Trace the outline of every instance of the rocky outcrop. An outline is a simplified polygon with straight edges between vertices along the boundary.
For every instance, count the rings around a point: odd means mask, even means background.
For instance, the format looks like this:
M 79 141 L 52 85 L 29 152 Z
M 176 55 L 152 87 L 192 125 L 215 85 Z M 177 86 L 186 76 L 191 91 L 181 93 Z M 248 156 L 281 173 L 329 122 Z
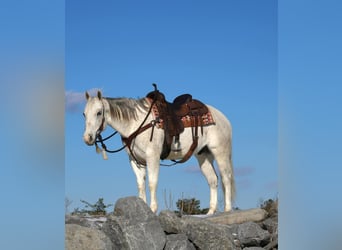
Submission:
M 202 249 L 234 249 L 233 238 L 232 232 L 229 227 L 222 225 L 216 224 L 198 217 L 186 216 L 182 218 L 178 217 L 174 212 L 168 211 L 162 211 L 159 216 L 160 222 L 166 234 L 185 234 L 188 238 L 197 248 Z
M 111 241 L 109 237 L 103 232 L 94 228 L 85 227 L 75 224 L 66 224 L 65 231 L 65 245 L 66 249 L 81 249 L 104 250 L 112 250 L 113 246 Z
M 176 250 L 174 249 L 181 250 L 196 250 L 195 246 L 189 241 L 188 237 L 184 234 L 168 234 L 166 240 L 166 244 L 164 248 L 164 250 Z
M 115 206 L 114 213 L 108 216 L 107 222 L 103 225 L 103 230 L 111 239 L 115 249 L 126 249 L 157 250 L 165 248 L 166 236 L 161 226 L 157 217 L 150 209 L 143 200 L 133 197 L 129 197 L 127 198 L 123 198 L 118 200 Z
M 118 200 L 115 205 L 114 212 L 106 216 L 102 217 L 86 216 L 88 217 L 72 216 L 66 216 L 66 238 L 65 236 L 66 249 L 72 250 L 77 249 L 159 249 L 172 250 L 217 249 L 234 249 L 238 250 L 259 249 L 278 249 L 278 223 L 277 216 L 267 217 L 267 213 L 261 209 L 257 209 L 217 214 L 213 216 L 184 216 L 180 217 L 175 213 L 171 211 L 163 211 L 158 215 L 154 214 L 146 204 L 140 199 L 136 197 L 126 197 Z

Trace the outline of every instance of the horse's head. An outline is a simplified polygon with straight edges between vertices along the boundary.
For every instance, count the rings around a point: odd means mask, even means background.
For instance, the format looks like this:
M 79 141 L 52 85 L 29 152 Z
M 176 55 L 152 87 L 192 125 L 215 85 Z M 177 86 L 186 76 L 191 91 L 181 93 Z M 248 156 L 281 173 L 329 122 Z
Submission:
M 96 97 L 90 97 L 87 91 L 85 95 L 87 102 L 83 114 L 85 118 L 85 129 L 83 137 L 85 143 L 89 145 L 93 145 L 95 142 L 97 136 L 104 130 L 106 125 L 105 116 L 105 107 L 103 101 L 102 95 L 100 91 L 98 91 Z

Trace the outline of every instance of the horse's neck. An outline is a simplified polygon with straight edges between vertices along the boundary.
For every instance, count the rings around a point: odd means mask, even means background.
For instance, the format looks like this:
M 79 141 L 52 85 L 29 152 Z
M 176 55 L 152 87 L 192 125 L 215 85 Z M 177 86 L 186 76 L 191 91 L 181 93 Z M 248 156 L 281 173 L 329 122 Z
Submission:
M 137 119 L 131 118 L 130 120 L 120 119 L 116 118 L 111 115 L 110 106 L 107 100 L 106 99 L 104 103 L 105 107 L 107 116 L 106 120 L 108 125 L 110 126 L 117 131 L 121 136 L 125 137 L 129 137 L 132 133 L 136 131 L 144 120 L 147 114 L 147 112 L 141 110 L 137 110 Z M 147 122 L 149 121 L 148 119 Z

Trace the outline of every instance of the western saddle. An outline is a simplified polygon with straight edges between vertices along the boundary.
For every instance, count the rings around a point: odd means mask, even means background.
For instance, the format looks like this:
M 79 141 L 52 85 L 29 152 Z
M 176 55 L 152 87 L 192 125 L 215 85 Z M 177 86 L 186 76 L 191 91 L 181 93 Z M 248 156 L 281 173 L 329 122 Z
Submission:
M 168 102 L 165 98 L 165 95 L 158 90 L 155 83 L 153 85 L 156 89 L 145 96 L 152 101 L 154 115 L 156 118 L 157 126 L 164 129 L 165 137 L 163 151 L 160 157 L 163 161 L 171 153 L 172 143 L 175 145 L 179 145 L 179 135 L 183 132 L 185 127 L 192 127 L 192 136 L 193 142 L 188 152 L 178 163 L 182 163 L 186 161 L 190 158 L 197 146 L 198 140 L 198 127 L 201 126 L 201 131 L 203 134 L 203 126 L 214 124 L 213 120 L 207 106 L 199 100 L 193 99 L 190 94 L 184 94 L 175 98 L 172 103 Z M 181 149 L 172 149 L 175 153 Z

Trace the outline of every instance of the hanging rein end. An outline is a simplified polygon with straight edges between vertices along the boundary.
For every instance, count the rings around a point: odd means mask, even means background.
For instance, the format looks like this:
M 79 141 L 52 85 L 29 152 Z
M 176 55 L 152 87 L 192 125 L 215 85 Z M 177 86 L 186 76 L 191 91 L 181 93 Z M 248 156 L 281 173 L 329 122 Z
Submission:
M 102 149 L 101 150 L 103 159 L 105 160 L 109 160 L 108 159 L 106 152 L 107 149 L 105 145 L 102 140 L 102 137 L 101 139 L 101 143 Z
M 102 141 L 100 141 L 102 145 L 102 149 L 98 146 L 96 142 L 95 141 L 96 153 L 100 154 L 98 153 L 102 153 L 102 156 L 104 160 L 108 160 L 107 154 L 106 153 L 105 146 Z M 103 139 L 101 138 L 100 138 L 101 140 Z
M 101 153 L 102 150 L 98 147 L 97 143 L 95 143 L 96 151 L 97 154 Z
M 102 149 L 102 155 L 104 160 L 108 160 L 108 158 L 105 150 Z
M 105 150 L 100 148 L 96 143 L 95 145 L 96 149 L 96 153 L 102 153 L 102 156 L 104 160 L 107 160 L 108 158 Z

